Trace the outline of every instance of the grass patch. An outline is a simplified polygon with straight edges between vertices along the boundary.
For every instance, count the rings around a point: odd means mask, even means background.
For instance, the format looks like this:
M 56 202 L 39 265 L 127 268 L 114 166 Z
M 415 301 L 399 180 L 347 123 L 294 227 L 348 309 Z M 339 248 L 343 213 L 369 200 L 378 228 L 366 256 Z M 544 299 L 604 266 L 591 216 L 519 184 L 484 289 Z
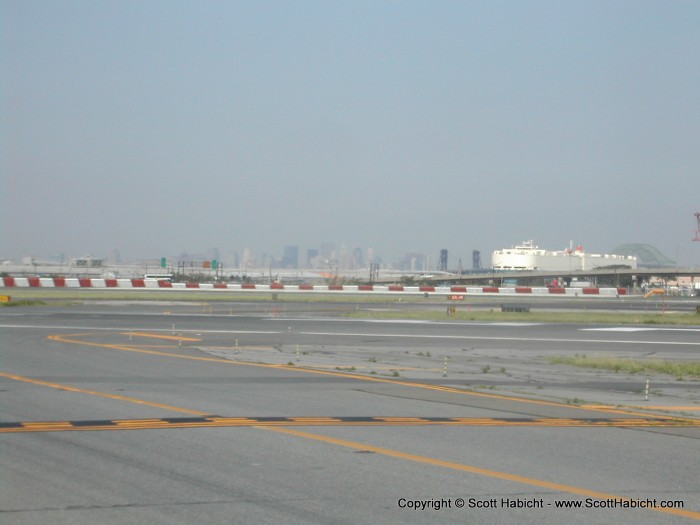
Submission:
M 583 368 L 602 369 L 633 374 L 650 373 L 660 373 L 674 376 L 679 379 L 692 378 L 700 378 L 700 362 L 686 362 L 659 360 L 643 360 L 627 359 L 612 357 L 591 357 L 576 354 L 572 357 L 553 357 L 549 358 L 550 364 L 564 364 Z
M 198 303 L 235 302 L 276 304 L 287 303 L 345 303 L 352 304 L 343 315 L 353 318 L 452 321 L 539 322 L 600 324 L 671 325 L 700 325 L 700 313 L 663 313 L 571 311 L 500 312 L 500 303 L 495 302 L 490 308 L 482 310 L 470 310 L 468 304 L 460 305 L 452 315 L 447 315 L 444 298 L 435 296 L 428 299 L 415 295 L 396 297 L 347 294 L 313 293 L 236 292 L 223 290 L 182 290 L 134 289 L 73 289 L 63 288 L 23 289 L 11 288 L 13 301 L 4 304 L 8 306 L 74 305 L 84 301 L 112 300 L 117 301 L 169 301 Z M 423 303 L 440 304 L 439 310 L 359 310 L 361 303 L 379 304 L 385 307 L 392 304 Z M 586 308 L 585 301 L 579 307 Z
M 421 296 L 392 297 L 366 294 L 336 294 L 328 292 L 298 293 L 292 292 L 254 291 L 209 290 L 205 289 L 190 290 L 145 288 L 123 289 L 92 288 L 88 289 L 74 288 L 8 288 L 14 298 L 23 299 L 37 299 L 50 301 L 59 300 L 115 300 L 142 301 L 214 302 L 218 301 L 226 302 L 297 303 L 369 303 L 384 304 L 426 302 L 426 299 Z M 445 300 L 435 296 L 427 301 L 441 302 Z
M 0 303 L 0 306 L 7 307 L 11 307 L 34 306 L 42 306 L 47 304 L 43 301 L 37 300 L 20 300 L 16 301 L 11 301 L 4 303 Z
M 429 320 L 442 321 L 484 321 L 577 323 L 594 324 L 617 324 L 700 325 L 700 315 L 692 313 L 644 313 L 588 312 L 584 311 L 572 312 L 546 311 L 522 313 L 515 312 L 485 311 L 458 311 L 450 317 L 445 312 L 431 311 L 388 311 L 355 311 L 346 313 L 346 317 L 373 319 Z

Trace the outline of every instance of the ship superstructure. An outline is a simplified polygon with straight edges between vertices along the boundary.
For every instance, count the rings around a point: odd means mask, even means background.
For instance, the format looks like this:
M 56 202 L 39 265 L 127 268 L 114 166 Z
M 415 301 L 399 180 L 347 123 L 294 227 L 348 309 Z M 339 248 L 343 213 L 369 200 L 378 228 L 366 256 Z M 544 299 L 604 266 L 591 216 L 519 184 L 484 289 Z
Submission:
M 511 248 L 496 250 L 492 253 L 492 265 L 495 270 L 529 270 L 560 271 L 564 272 L 593 269 L 614 266 L 637 268 L 637 258 L 633 256 L 609 254 L 602 254 L 586 253 L 581 245 L 574 248 L 572 242 L 567 250 L 555 251 L 540 249 L 531 239 Z

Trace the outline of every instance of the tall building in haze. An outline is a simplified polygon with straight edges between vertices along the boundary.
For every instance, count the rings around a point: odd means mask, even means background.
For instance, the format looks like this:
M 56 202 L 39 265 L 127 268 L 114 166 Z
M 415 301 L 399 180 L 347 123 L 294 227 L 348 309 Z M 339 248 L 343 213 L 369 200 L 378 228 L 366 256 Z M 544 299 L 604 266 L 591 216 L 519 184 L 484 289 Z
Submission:
M 298 246 L 295 245 L 285 246 L 284 247 L 282 262 L 282 268 L 291 268 L 295 269 L 299 267 L 298 254 L 299 256 L 299 250 Z

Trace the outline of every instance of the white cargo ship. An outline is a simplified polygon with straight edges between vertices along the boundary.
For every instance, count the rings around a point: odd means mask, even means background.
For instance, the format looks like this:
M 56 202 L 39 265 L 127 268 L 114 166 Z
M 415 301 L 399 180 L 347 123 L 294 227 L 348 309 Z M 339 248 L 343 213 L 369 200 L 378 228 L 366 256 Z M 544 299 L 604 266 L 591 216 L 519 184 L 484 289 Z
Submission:
M 497 250 L 492 253 L 492 265 L 494 270 L 527 270 L 560 271 L 567 272 L 571 271 L 588 270 L 613 266 L 637 268 L 637 258 L 633 256 L 606 254 L 585 253 L 582 246 L 573 247 L 573 242 L 568 249 L 560 251 L 553 251 L 541 249 L 530 239 L 515 247 Z

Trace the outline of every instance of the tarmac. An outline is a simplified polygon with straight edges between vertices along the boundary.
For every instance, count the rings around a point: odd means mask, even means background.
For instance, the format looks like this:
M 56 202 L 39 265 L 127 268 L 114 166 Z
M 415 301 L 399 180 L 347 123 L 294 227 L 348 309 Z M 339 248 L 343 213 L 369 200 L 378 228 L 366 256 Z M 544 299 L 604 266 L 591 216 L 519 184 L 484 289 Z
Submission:
M 292 366 L 345 374 L 441 385 L 478 392 L 485 392 L 592 407 L 599 405 L 632 408 L 653 413 L 671 413 L 679 416 L 700 417 L 700 380 L 679 378 L 663 374 L 636 374 L 550 363 L 547 357 L 537 351 L 518 349 L 492 349 L 484 350 L 431 347 L 429 351 L 404 350 L 393 347 L 372 346 L 368 347 L 308 345 L 277 345 L 273 346 L 199 347 L 202 352 L 239 362 Z

